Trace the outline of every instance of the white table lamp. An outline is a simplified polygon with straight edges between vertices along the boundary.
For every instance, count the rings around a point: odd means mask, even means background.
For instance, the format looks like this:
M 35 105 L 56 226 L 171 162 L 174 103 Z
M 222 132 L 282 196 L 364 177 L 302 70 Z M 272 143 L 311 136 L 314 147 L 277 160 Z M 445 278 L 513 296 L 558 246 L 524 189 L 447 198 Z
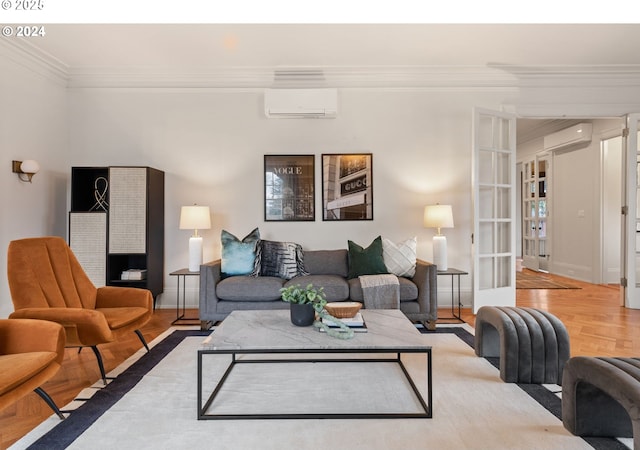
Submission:
M 446 237 L 441 234 L 441 228 L 453 228 L 454 225 L 451 205 L 441 205 L 438 204 L 425 206 L 424 213 L 424 228 L 437 228 L 437 233 L 433 238 L 433 263 L 437 266 L 437 270 L 448 270 L 447 259 L 447 248 Z
M 194 233 L 189 240 L 189 264 L 188 268 L 190 272 L 198 272 L 203 261 L 203 244 L 202 237 L 198 235 L 198 229 L 211 229 L 210 210 L 208 206 L 202 206 L 195 205 L 191 206 L 182 206 L 181 211 L 179 229 L 194 229 Z

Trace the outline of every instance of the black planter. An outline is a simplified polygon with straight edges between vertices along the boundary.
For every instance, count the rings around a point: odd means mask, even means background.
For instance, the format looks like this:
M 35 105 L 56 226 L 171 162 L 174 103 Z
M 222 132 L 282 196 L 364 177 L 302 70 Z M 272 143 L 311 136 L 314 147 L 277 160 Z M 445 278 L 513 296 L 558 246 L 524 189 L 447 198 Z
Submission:
M 315 317 L 315 311 L 312 304 L 302 304 L 290 303 L 290 316 L 292 324 L 299 326 L 309 326 L 313 324 Z

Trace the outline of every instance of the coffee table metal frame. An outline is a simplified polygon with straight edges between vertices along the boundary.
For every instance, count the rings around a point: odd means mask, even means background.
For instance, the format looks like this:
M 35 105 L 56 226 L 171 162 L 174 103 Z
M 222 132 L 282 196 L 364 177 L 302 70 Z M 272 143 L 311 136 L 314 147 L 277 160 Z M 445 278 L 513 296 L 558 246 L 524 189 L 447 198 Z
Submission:
M 197 380 L 198 420 L 243 419 L 358 419 L 387 418 L 432 418 L 432 350 L 430 346 L 420 347 L 405 347 L 394 345 L 371 348 L 325 348 L 303 349 L 298 348 L 284 349 L 198 349 Z M 390 413 L 272 413 L 254 414 L 211 414 L 207 413 L 219 392 L 236 365 L 241 364 L 259 364 L 270 363 L 285 364 L 310 363 L 387 363 L 391 362 L 399 365 L 422 408 L 422 412 Z M 203 406 L 203 356 L 208 355 L 224 355 L 231 355 L 231 360 L 223 375 Z M 425 400 L 418 389 L 401 359 L 403 353 L 426 353 L 427 363 L 426 371 L 427 377 L 427 399 Z M 312 358 L 312 354 L 395 354 L 395 357 L 368 358 Z M 260 355 L 309 354 L 310 358 L 290 359 L 277 358 L 273 359 L 238 359 L 237 355 L 253 355 Z

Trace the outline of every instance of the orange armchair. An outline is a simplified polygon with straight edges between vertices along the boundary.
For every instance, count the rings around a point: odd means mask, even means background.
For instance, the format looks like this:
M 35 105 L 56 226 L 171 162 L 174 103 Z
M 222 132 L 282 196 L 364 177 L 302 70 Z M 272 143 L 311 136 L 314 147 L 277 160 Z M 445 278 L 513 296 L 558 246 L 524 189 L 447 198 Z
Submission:
M 64 357 L 65 339 L 64 329 L 60 324 L 48 321 L 0 319 L 0 410 L 24 396 L 33 391 L 40 395 L 60 418 L 64 417 L 52 399 L 40 386 L 55 375 L 59 368 Z
M 15 312 L 11 313 L 10 318 L 26 318 L 47 320 L 60 323 L 65 329 L 67 347 L 91 347 L 97 358 L 102 377 L 106 384 L 106 376 L 101 356 L 96 345 L 114 341 L 120 334 L 132 331 L 136 333 L 144 346 L 149 350 L 145 340 L 139 329 L 148 322 L 153 311 L 153 298 L 151 292 L 145 289 L 107 286 L 96 288 L 86 274 L 67 243 L 61 237 L 42 237 L 16 240 L 9 243 L 7 265 L 9 285 Z

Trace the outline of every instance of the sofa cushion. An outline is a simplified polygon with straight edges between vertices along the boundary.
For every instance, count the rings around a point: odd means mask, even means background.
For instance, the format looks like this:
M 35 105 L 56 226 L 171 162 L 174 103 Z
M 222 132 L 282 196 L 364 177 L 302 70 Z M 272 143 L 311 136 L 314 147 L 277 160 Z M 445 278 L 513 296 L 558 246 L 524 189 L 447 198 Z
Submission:
M 259 229 L 257 227 L 241 240 L 226 230 L 222 230 L 221 235 L 221 242 L 222 246 L 221 255 L 221 274 L 223 278 L 225 277 L 239 275 L 246 275 L 253 272 L 256 258 L 256 246 L 260 239 Z
M 338 275 L 346 278 L 348 274 L 347 249 L 338 249 L 336 250 L 305 250 L 303 253 L 303 262 L 305 271 L 312 275 Z
M 281 278 L 288 280 L 296 276 L 306 274 L 303 264 L 303 255 L 301 245 L 291 242 L 281 242 L 265 240 L 261 240 L 257 246 L 256 261 L 254 274 L 258 276 L 272 276 Z
M 414 282 L 404 277 L 398 277 L 400 292 L 400 302 L 404 302 L 415 301 L 418 297 L 418 289 Z M 349 279 L 350 297 L 352 301 L 364 302 L 363 292 L 359 278 Z
M 216 287 L 216 294 L 218 298 L 222 300 L 239 301 L 271 301 L 281 299 L 280 289 L 283 287 L 285 280 L 277 277 L 234 276 L 225 278 L 218 283 Z
M 0 395 L 10 391 L 30 379 L 56 360 L 57 356 L 57 352 L 49 352 L 44 351 L 40 352 L 34 352 L 14 354 L 0 355 L 0 373 L 2 373 L 0 380 Z
M 366 249 L 350 240 L 348 242 L 348 279 L 356 278 L 361 275 L 366 275 L 385 274 L 389 273 L 384 263 L 383 256 L 382 240 L 379 235 Z
M 399 277 L 407 277 L 412 278 L 415 274 L 417 255 L 417 238 L 413 237 L 397 244 L 387 238 L 382 237 L 383 257 L 384 262 L 389 272 Z
M 328 302 L 337 301 L 341 301 L 349 299 L 349 285 L 347 281 L 343 276 L 326 274 L 328 275 L 311 275 L 295 277 L 285 283 L 285 287 L 297 284 L 304 287 L 310 284 L 317 288 L 322 287 Z

